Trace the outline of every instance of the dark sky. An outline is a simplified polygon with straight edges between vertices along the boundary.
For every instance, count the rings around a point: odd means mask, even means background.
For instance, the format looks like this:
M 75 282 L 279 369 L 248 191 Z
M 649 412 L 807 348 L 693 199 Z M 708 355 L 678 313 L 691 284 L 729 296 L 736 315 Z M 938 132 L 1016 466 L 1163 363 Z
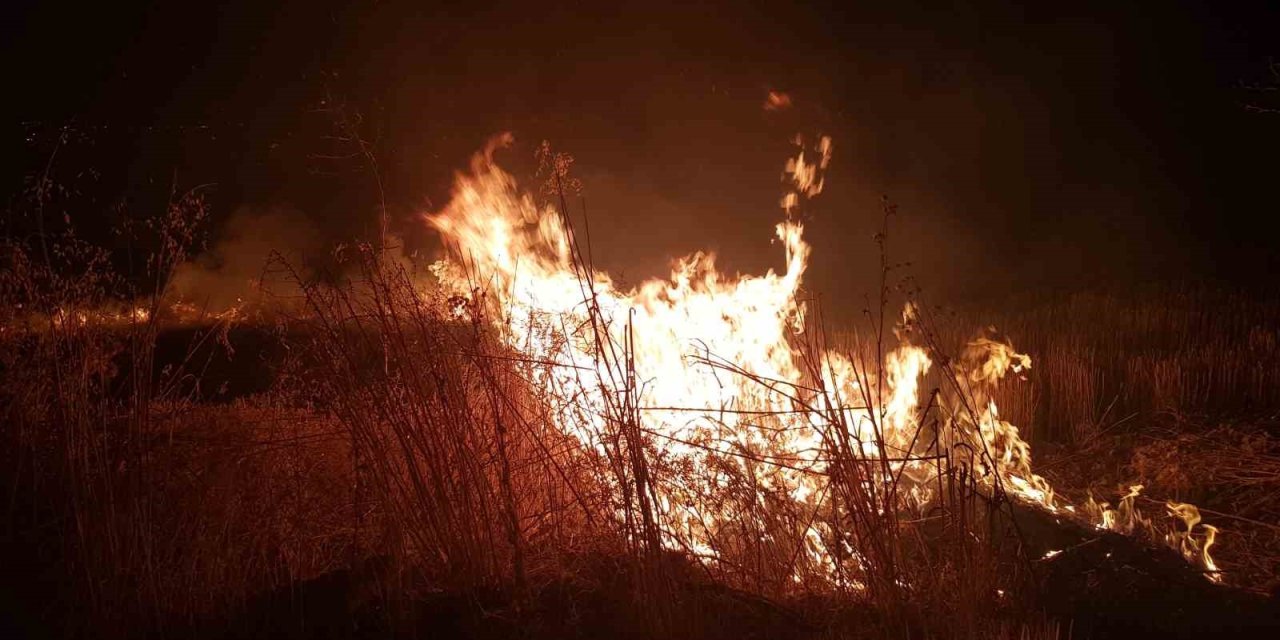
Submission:
M 58 153 L 60 178 L 85 182 L 94 202 L 152 207 L 168 186 L 210 183 L 216 216 L 246 209 L 295 209 L 331 239 L 369 232 L 373 224 L 377 190 L 357 159 L 333 160 L 351 149 L 331 139 L 336 103 L 361 116 L 360 129 L 375 151 L 395 224 L 412 244 L 430 244 L 414 215 L 446 199 L 451 173 L 492 133 L 511 129 L 520 143 L 504 157 L 524 171 L 542 138 L 577 157 L 598 257 L 606 266 L 635 277 L 659 274 L 669 257 L 701 248 L 717 249 L 725 269 L 750 271 L 781 264 L 780 250 L 769 242 L 789 139 L 795 132 L 831 134 L 836 148 L 826 194 L 806 213 L 815 254 L 809 283 L 830 297 L 862 292 L 872 280 L 882 194 L 900 206 L 890 239 L 893 259 L 911 261 L 918 280 L 943 295 L 1200 278 L 1262 283 L 1275 265 L 1276 180 L 1280 178 L 1280 114 L 1251 113 L 1244 104 L 1274 96 L 1243 90 L 1241 84 L 1274 82 L 1267 63 L 1280 59 L 1280 3 L 1079 3 L 1036 10 L 1005 2 L 934 10 L 891 3 L 894 8 L 680 3 L 489 6 L 482 3 L 365 2 L 328 6 L 323 2 L 160 3 L 151 7 L 28 2 L 5 7 L 6 146 L 19 170 L 6 170 L 6 192 L 18 189 L 17 177 L 43 166 L 64 124 L 76 132 Z M 760 108 L 770 88 L 788 92 L 796 106 L 783 114 Z

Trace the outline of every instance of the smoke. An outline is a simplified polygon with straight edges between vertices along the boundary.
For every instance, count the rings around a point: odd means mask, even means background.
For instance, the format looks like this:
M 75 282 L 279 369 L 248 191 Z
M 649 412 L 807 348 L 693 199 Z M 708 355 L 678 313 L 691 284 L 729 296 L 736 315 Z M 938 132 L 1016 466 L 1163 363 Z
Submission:
M 272 255 L 278 255 L 303 278 L 308 277 L 318 258 L 329 255 L 317 227 L 301 213 L 291 209 L 273 208 L 264 210 L 246 207 L 236 210 L 230 217 L 211 248 L 176 268 L 171 283 L 171 293 L 176 299 L 213 312 L 219 312 L 249 301 L 261 302 L 264 297 L 298 294 L 296 283 L 272 267 Z

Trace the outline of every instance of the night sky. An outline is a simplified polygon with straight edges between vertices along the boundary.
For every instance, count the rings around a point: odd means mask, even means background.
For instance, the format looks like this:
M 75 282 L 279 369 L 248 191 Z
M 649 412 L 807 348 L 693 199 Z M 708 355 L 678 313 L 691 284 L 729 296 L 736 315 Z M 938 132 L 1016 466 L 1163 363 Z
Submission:
M 576 156 L 598 261 L 631 279 L 662 274 L 668 258 L 702 248 L 716 249 L 726 270 L 751 272 L 782 264 L 781 249 L 770 242 L 789 139 L 796 133 L 832 135 L 836 147 L 826 193 L 805 214 L 815 252 L 808 283 L 831 298 L 844 299 L 871 286 L 882 195 L 899 205 L 889 241 L 893 260 L 911 261 L 916 278 L 939 297 L 1210 279 L 1248 285 L 1266 284 L 1274 267 L 1280 114 L 1248 109 L 1248 105 L 1280 108 L 1276 93 L 1245 88 L 1279 82 L 1267 65 L 1280 59 L 1280 3 L 1165 2 L 1127 8 L 1118 3 L 1048 3 L 1042 11 L 1004 3 L 941 9 L 768 4 L 642 3 L 620 10 L 607 3 L 489 7 L 479 3 L 362 2 L 330 7 L 323 3 L 163 3 L 153 8 L 18 1 L 4 8 L 6 194 L 12 208 L 25 176 L 42 169 L 62 131 L 71 131 L 56 157 L 57 178 L 77 185 L 76 215 L 106 224 L 121 203 L 138 212 L 163 202 L 170 186 L 207 185 L 221 234 L 234 212 L 291 210 L 308 227 L 280 238 L 316 234 L 332 241 L 368 234 L 375 226 L 378 190 L 350 146 L 332 138 L 339 105 L 373 146 L 395 227 L 411 247 L 433 248 L 416 215 L 444 204 L 453 172 L 492 134 L 510 129 L 519 143 L 500 158 L 520 175 L 532 167 L 533 148 L 543 139 Z M 761 106 L 770 89 L 791 95 L 793 109 L 767 113 Z

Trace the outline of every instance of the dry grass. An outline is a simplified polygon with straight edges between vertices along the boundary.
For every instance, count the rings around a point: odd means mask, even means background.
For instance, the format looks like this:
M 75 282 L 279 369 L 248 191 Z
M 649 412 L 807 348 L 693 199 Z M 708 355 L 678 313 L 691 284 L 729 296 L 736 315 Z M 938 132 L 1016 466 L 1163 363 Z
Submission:
M 1109 498 L 1124 493 L 1130 484 L 1144 484 L 1144 505 L 1159 511 L 1163 499 L 1200 505 L 1206 520 L 1222 527 L 1215 553 L 1229 583 L 1266 593 L 1275 588 L 1280 562 L 1280 513 L 1274 483 L 1280 472 L 1275 463 L 1278 437 L 1274 416 L 1280 415 L 1280 302 L 1273 296 L 1187 287 L 1144 292 L 1077 294 L 1063 299 L 1010 302 L 981 314 L 1020 349 L 1034 356 L 1027 383 L 1005 386 L 994 394 L 1002 410 L 1036 446 L 1038 469 L 1069 495 L 1082 498 L 1088 490 Z M 964 328 L 977 322 L 978 312 L 952 312 L 945 332 L 952 343 L 968 338 Z
M 310 285 L 306 291 L 311 307 L 304 332 L 313 368 L 303 376 L 328 398 L 324 408 L 334 414 L 350 435 L 356 468 L 381 508 L 380 549 L 392 550 L 444 584 L 464 588 L 524 578 L 528 550 L 567 545 L 570 538 L 590 537 L 589 525 L 605 511 L 599 491 L 582 478 L 599 472 L 575 457 L 567 437 L 554 428 L 552 407 L 528 384 L 527 367 L 543 366 L 500 346 L 487 327 L 479 323 L 460 323 L 449 319 L 454 306 L 416 285 L 411 273 L 398 264 L 385 263 L 370 249 L 355 257 L 356 277 L 339 285 Z
M 307 319 L 312 382 L 327 400 L 324 405 L 349 431 L 357 477 L 370 491 L 369 539 L 432 589 L 512 588 L 517 604 L 535 595 L 585 549 L 612 554 L 626 565 L 630 596 L 643 634 L 664 637 L 687 627 L 680 585 L 702 580 L 772 599 L 822 596 L 839 606 L 872 606 L 879 612 L 877 628 L 886 635 L 913 628 L 928 636 L 983 637 L 998 627 L 996 593 L 1019 592 L 1028 576 L 1019 566 L 1007 499 L 989 474 L 993 455 L 971 439 L 980 406 L 985 405 L 946 363 L 940 367 L 944 388 L 921 409 L 920 432 L 903 454 L 937 467 L 938 494 L 925 514 L 907 498 L 902 476 L 882 456 L 866 456 L 843 407 L 849 400 L 881 408 L 885 403 L 884 314 L 875 326 L 876 339 L 844 345 L 866 396 L 846 400 L 821 387 L 828 345 L 819 323 L 802 335 L 807 379 L 792 383 L 761 379 L 707 352 L 694 363 L 739 376 L 788 398 L 822 436 L 823 492 L 815 508 L 806 508 L 763 479 L 788 463 L 766 452 L 743 447 L 728 452 L 711 442 L 680 442 L 706 454 L 678 458 L 663 454 L 663 434 L 650 429 L 642 418 L 629 328 L 620 339 L 594 302 L 590 267 L 577 255 L 587 318 L 571 329 L 550 330 L 550 340 L 587 344 L 601 381 L 592 405 L 547 385 L 549 371 L 569 367 L 549 353 L 518 353 L 504 346 L 489 319 L 504 314 L 478 285 L 468 297 L 448 296 L 420 283 L 412 270 L 370 247 L 349 250 L 348 277 L 303 284 L 311 310 Z M 658 505 L 666 498 L 699 509 L 713 509 L 718 522 L 703 542 L 710 552 L 674 548 L 668 517 Z M 805 552 L 810 526 L 820 526 L 823 547 L 834 556 L 836 577 L 820 574 Z M 871 432 L 885 451 L 884 413 L 871 411 Z M 566 434 L 566 418 L 594 430 L 586 440 Z M 778 417 L 764 413 L 751 428 L 779 429 Z M 817 393 L 822 402 L 796 392 L 802 386 Z
M 1273 296 L 1259 296 L 1199 287 L 1142 292 L 1082 293 L 1052 300 L 1010 300 L 997 307 L 953 312 L 947 344 L 958 344 L 969 338 L 974 327 L 991 325 L 1010 338 L 1019 350 L 1034 356 L 1029 385 L 1010 386 L 996 396 L 1003 412 L 1034 441 L 1086 443 L 1100 434 L 1163 411 L 1218 415 L 1273 415 L 1280 411 L 1280 301 Z
M 195 244 L 206 209 L 196 192 L 176 197 L 164 213 L 142 224 L 152 250 L 145 272 L 130 279 L 114 268 L 109 253 L 78 240 L 70 227 L 6 242 L 0 286 L 0 432 L 8 513 L 5 552 L 17 576 L 46 587 L 34 594 L 46 613 L 38 622 L 69 634 L 118 636 L 240 609 L 256 593 L 332 569 L 346 558 L 349 500 L 344 500 L 343 441 L 334 441 L 335 423 L 281 405 L 205 407 L 191 401 L 208 354 L 226 346 L 225 325 L 198 331 L 185 352 L 163 364 L 157 359 L 158 311 L 165 300 L 169 276 Z M 110 323 L 80 320 L 122 298 L 147 311 Z
M 343 274 L 302 282 L 309 310 L 290 320 L 289 383 L 275 395 L 228 406 L 204 406 L 191 399 L 203 351 L 226 347 L 223 326 L 200 333 L 178 365 L 157 371 L 158 313 L 173 265 L 181 262 L 204 212 L 199 199 L 180 199 L 155 225 L 159 240 L 143 297 L 152 312 L 119 326 L 61 320 L 135 292 L 92 247 L 69 241 L 54 248 L 83 259 L 71 273 L 26 246 L 12 245 L 3 301 L 23 309 L 3 326 L 44 318 L 46 327 L 3 334 L 4 404 L 11 508 L 29 512 L 11 538 L 42 547 L 69 586 L 56 595 L 85 612 L 66 621 L 72 634 L 119 636 L 140 629 L 232 624 L 268 595 L 362 568 L 370 557 L 388 559 L 371 577 L 384 611 L 402 630 L 414 628 L 413 604 L 446 593 L 503 593 L 501 608 L 518 619 L 561 585 L 594 580 L 581 566 L 583 557 L 609 557 L 621 567 L 621 588 L 638 635 L 692 634 L 697 590 L 712 586 L 743 598 L 819 605 L 829 633 L 884 638 L 907 632 L 923 637 L 1059 636 L 1053 622 L 1037 626 L 1017 599 L 999 600 L 996 594 L 1026 593 L 1031 579 L 1000 483 L 983 476 L 992 455 L 965 438 L 986 398 L 954 383 L 961 376 L 943 359 L 906 456 L 936 466 L 938 495 L 925 513 L 904 499 L 905 487 L 883 457 L 864 455 L 844 412 L 817 407 L 884 406 L 887 295 L 861 337 L 830 340 L 818 321 L 798 340 L 806 378 L 823 402 L 793 398 L 822 435 L 824 499 L 809 511 L 758 482 L 779 459 L 746 448 L 728 456 L 708 446 L 702 470 L 667 456 L 641 417 L 632 346 L 608 333 L 598 308 L 572 338 L 593 341 L 597 367 L 624 384 L 598 389 L 604 415 L 592 449 L 561 428 L 567 414 L 590 410 L 539 385 L 560 364 L 513 351 L 500 340 L 483 297 L 450 298 L 422 284 L 411 269 L 366 246 L 350 250 Z M 723 521 L 706 554 L 671 548 L 659 495 L 715 505 Z M 820 386 L 832 346 L 854 362 L 863 398 L 839 398 Z M 812 524 L 822 524 L 822 545 L 835 556 L 838 578 L 818 574 L 801 552 Z M 702 365 L 776 387 L 706 353 Z M 884 414 L 872 410 L 870 432 L 886 451 Z M 925 331 L 918 338 L 943 353 L 943 338 Z M 726 481 L 713 485 L 700 476 L 712 468 Z
M 1143 484 L 1144 496 L 1137 501 L 1143 509 L 1160 510 L 1163 499 L 1196 504 L 1205 520 L 1220 527 L 1213 553 L 1228 584 L 1267 595 L 1280 586 L 1280 505 L 1276 499 L 1280 481 L 1280 442 L 1275 421 L 1210 420 L 1203 416 L 1165 413 L 1142 420 L 1142 428 L 1129 427 L 1122 431 L 1102 436 L 1085 445 L 1061 448 L 1044 457 L 1039 467 L 1071 496 L 1083 496 L 1087 490 L 1098 496 L 1113 496 L 1132 484 Z
M 797 340 L 807 385 L 823 400 L 792 398 L 821 435 L 825 495 L 809 510 L 758 481 L 786 461 L 746 448 L 726 454 L 705 444 L 704 469 L 667 456 L 642 418 L 632 347 L 609 332 L 583 281 L 588 322 L 558 337 L 591 342 L 596 363 L 616 384 L 591 390 L 603 399 L 595 448 L 564 432 L 565 416 L 595 409 L 544 386 L 558 363 L 507 348 L 490 322 L 494 310 L 481 294 L 451 298 L 421 284 L 413 270 L 366 246 L 351 250 L 342 274 L 302 284 L 309 310 L 291 321 L 289 386 L 255 401 L 213 408 L 191 400 L 202 352 L 226 346 L 222 326 L 201 333 L 175 367 L 159 368 L 155 347 L 169 276 L 194 241 L 205 210 L 197 197 L 183 197 L 155 221 L 155 249 L 143 289 L 114 271 L 107 255 L 75 240 L 8 245 L 0 295 L 7 328 L 42 318 L 41 330 L 0 333 L 0 391 L 10 512 L 8 539 L 42 551 L 66 584 L 58 612 L 85 610 L 64 620 L 69 634 L 114 636 L 186 625 L 227 625 L 268 595 L 387 558 L 373 577 L 381 605 L 400 630 L 414 630 L 413 604 L 444 594 L 502 593 L 498 608 L 517 621 L 556 589 L 593 580 L 581 559 L 604 556 L 620 567 L 622 590 L 639 636 L 692 635 L 697 590 L 712 587 L 741 600 L 789 603 L 828 622 L 827 634 L 869 637 L 1059 637 L 1060 627 L 1039 620 L 1013 595 L 1028 591 L 1031 577 L 1000 481 L 984 475 L 993 455 L 969 437 L 989 391 L 961 388 L 952 361 L 940 358 L 911 443 L 900 455 L 935 465 L 938 493 L 924 513 L 905 499 L 903 481 L 882 456 L 865 456 L 844 411 L 819 407 L 884 406 L 887 293 L 860 336 L 831 340 L 818 320 Z M 1280 401 L 1270 370 L 1240 364 L 1276 355 L 1273 307 L 1246 308 L 1229 320 L 1193 311 L 1194 300 L 1180 312 L 1113 306 L 1103 316 L 1122 319 L 1110 337 L 1099 338 L 1059 320 L 1064 310 L 1034 311 L 1002 327 L 1038 355 L 1030 394 L 1011 384 L 994 392 L 1008 415 L 1022 413 L 1047 436 L 1097 429 L 1119 414 L 1181 403 Z M 671 548 L 659 495 L 715 505 L 723 522 L 706 553 Z M 151 311 L 120 326 L 75 322 L 75 310 L 98 308 L 120 298 L 143 299 Z M 840 398 L 821 385 L 832 346 L 853 361 L 863 398 Z M 836 578 L 819 574 L 804 558 L 807 530 L 821 523 L 822 546 L 835 557 Z M 958 353 L 959 342 L 932 325 L 917 336 L 936 353 Z M 701 364 L 773 388 L 779 386 L 705 353 Z M 871 411 L 870 431 L 881 451 L 887 451 L 883 412 Z M 1267 484 L 1239 465 L 1220 482 Z M 1142 450 L 1149 462 L 1173 456 L 1156 442 Z M 1118 400 L 1110 402 L 1109 372 L 1121 372 Z M 1209 373 L 1183 372 L 1202 357 Z M 722 483 L 700 477 L 713 468 Z M 1259 449 L 1259 465 L 1275 454 Z

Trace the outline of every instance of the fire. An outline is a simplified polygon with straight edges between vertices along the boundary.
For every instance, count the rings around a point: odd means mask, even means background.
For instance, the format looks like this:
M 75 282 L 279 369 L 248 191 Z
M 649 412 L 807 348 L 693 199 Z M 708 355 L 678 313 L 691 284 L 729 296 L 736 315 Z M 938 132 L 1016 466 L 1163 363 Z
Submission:
M 19 334 L 39 333 L 53 329 L 123 329 L 146 326 L 154 319 L 169 327 L 209 324 L 233 323 L 246 319 L 253 310 L 245 301 L 238 299 L 234 304 L 219 310 L 211 310 L 183 300 L 173 301 L 164 300 L 152 307 L 153 301 L 143 300 L 131 305 L 110 304 L 91 307 L 60 307 L 47 314 L 35 313 L 13 313 L 0 324 L 0 332 Z
M 774 90 L 769 90 L 762 108 L 766 111 L 782 111 L 788 109 L 792 106 L 792 98 L 786 93 Z
M 1183 503 L 1167 502 L 1166 507 L 1170 515 L 1179 519 L 1186 527 L 1186 531 L 1177 531 L 1166 534 L 1166 543 L 1171 547 L 1181 552 L 1188 561 L 1198 564 L 1208 571 L 1208 575 L 1215 581 L 1220 581 L 1220 576 L 1216 573 L 1219 569 L 1208 551 L 1215 543 L 1217 528 L 1206 524 L 1201 524 L 1201 517 L 1198 509 L 1194 505 Z M 1193 535 L 1198 524 L 1203 531 L 1203 541 L 1199 540 Z
M 441 211 L 425 216 L 459 258 L 434 264 L 432 270 L 444 288 L 477 318 L 484 317 L 510 347 L 547 366 L 530 366 L 531 382 L 560 404 L 559 426 L 604 460 L 636 455 L 645 462 L 618 473 L 618 519 L 637 518 L 631 494 L 654 512 L 653 528 L 664 546 L 715 560 L 739 551 L 743 526 L 737 514 L 769 509 L 782 514 L 753 533 L 763 545 L 798 540 L 809 570 L 795 566 L 791 580 L 817 575 L 840 581 L 864 561 L 860 551 L 835 538 L 818 513 L 828 508 L 834 455 L 880 461 L 876 477 L 865 480 L 872 494 L 902 483 L 896 499 L 922 508 L 936 498 L 937 460 L 920 454 L 929 440 L 948 451 L 969 450 L 986 485 L 1051 510 L 1075 513 L 1032 468 L 1030 447 L 1000 415 L 988 392 L 1005 376 L 1031 367 L 1030 359 L 997 340 L 977 339 L 941 374 L 951 380 L 935 405 L 921 383 L 935 365 L 925 347 L 912 343 L 916 312 L 909 304 L 898 327 L 899 343 L 869 366 L 851 353 L 828 348 L 809 334 L 802 285 L 811 250 L 796 214 L 803 202 L 821 193 L 832 150 L 830 137 L 810 146 L 797 136 L 798 155 L 786 163 L 782 221 L 772 230 L 783 251 L 781 271 L 730 277 L 717 269 L 714 254 L 697 252 L 674 261 L 669 275 L 625 288 L 587 261 L 562 210 L 539 203 L 494 162 L 495 151 L 513 142 L 508 134 L 498 137 L 472 159 L 469 172 L 457 174 L 452 201 Z M 1132 503 L 1141 487 L 1135 487 L 1116 510 L 1091 504 L 1086 510 L 1100 527 L 1128 532 L 1143 521 Z M 1203 545 L 1189 536 L 1199 516 L 1172 545 L 1189 558 L 1211 568 L 1212 529 Z M 926 411 L 938 412 L 947 428 L 925 425 Z

